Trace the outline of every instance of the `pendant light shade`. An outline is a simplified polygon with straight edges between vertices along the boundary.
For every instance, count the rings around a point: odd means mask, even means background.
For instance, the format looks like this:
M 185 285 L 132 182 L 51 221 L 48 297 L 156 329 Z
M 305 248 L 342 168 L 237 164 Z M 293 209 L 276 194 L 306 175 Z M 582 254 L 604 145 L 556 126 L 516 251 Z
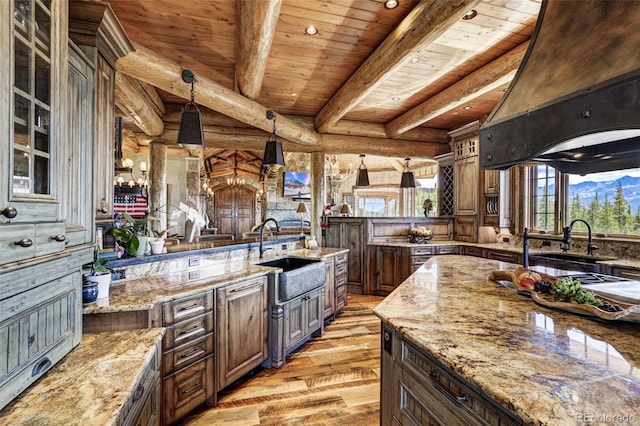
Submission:
M 177 143 L 181 148 L 190 149 L 203 149 L 205 146 L 200 110 L 194 101 L 194 88 L 195 76 L 191 70 L 185 69 L 182 73 L 182 78 L 184 82 L 191 84 L 191 99 L 182 110 L 181 120 L 178 132 Z
M 267 111 L 267 119 L 273 120 L 273 131 L 266 143 L 264 152 L 262 165 L 263 167 L 280 168 L 285 166 L 283 151 L 281 142 L 277 140 L 276 131 L 276 114 L 272 111 Z
M 415 178 L 413 172 L 410 170 L 409 165 L 410 158 L 405 158 L 405 162 L 406 160 L 404 171 L 403 170 L 400 186 L 402 188 L 415 188 Z
M 361 165 L 359 167 L 358 174 L 356 182 L 356 186 L 369 186 L 369 182 L 368 171 L 366 166 L 364 163 L 364 159 L 365 155 L 364 154 L 360 154 L 361 161 Z

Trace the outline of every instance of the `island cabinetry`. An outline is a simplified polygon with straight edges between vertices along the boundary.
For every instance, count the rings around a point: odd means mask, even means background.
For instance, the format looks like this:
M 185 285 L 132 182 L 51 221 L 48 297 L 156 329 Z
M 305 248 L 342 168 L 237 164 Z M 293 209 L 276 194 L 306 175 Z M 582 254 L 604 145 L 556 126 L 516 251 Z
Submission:
M 403 338 L 390 327 L 383 326 L 381 367 L 383 376 L 381 390 L 381 418 L 384 424 L 463 426 L 471 425 L 492 426 L 509 426 L 523 424 L 519 419 L 476 389 L 438 361 Z
M 335 318 L 336 305 L 335 266 L 335 256 L 329 256 L 324 259 L 325 263 L 325 275 L 324 298 L 324 309 L 323 316 L 324 320 Z
M 347 293 L 348 271 L 348 261 L 349 253 L 340 253 L 335 255 L 335 275 L 334 279 L 335 287 L 335 304 L 334 311 L 336 316 L 347 304 Z
M 163 349 L 162 359 L 163 371 L 164 405 L 163 409 L 165 423 L 171 424 L 183 417 L 191 410 L 205 402 L 215 404 L 214 373 L 214 297 L 213 289 L 163 303 L 163 324 L 167 329 L 162 343 Z
M 300 344 L 307 340 L 312 335 L 321 336 L 323 328 L 323 288 L 321 287 L 306 293 L 287 302 L 284 306 L 284 341 L 285 355 L 289 353 Z
M 216 289 L 216 323 L 217 337 L 216 341 L 217 357 L 217 381 L 216 390 L 221 390 L 259 365 L 269 356 L 268 349 L 268 285 L 267 275 L 257 278 L 243 281 Z
M 141 373 L 140 378 L 131 397 L 125 402 L 123 410 L 124 415 L 121 417 L 125 420 L 117 423 L 124 425 L 149 426 L 156 426 L 161 424 L 161 414 L 160 359 L 158 346 L 154 350 L 154 354 Z

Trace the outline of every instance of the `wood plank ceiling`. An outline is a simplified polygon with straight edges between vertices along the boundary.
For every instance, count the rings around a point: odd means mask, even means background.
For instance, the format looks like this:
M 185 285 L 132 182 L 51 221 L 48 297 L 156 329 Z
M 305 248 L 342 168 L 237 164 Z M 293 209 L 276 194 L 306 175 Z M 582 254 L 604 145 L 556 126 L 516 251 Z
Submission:
M 187 155 L 174 148 L 181 108 L 189 98 L 190 86 L 180 80 L 181 69 L 188 68 L 196 73 L 195 100 L 201 106 L 207 147 L 203 157 L 212 157 L 210 176 L 232 175 L 236 150 L 245 151 L 238 157 L 247 176 L 256 176 L 260 167 L 254 167 L 274 124 L 266 118 L 266 109 L 277 112 L 277 132 L 286 152 L 323 152 L 340 154 L 344 163 L 359 164 L 358 154 L 397 158 L 412 157 L 417 168 L 439 154 L 450 152 L 448 132 L 475 120 L 483 120 L 495 106 L 514 75 L 528 45 L 540 6 L 540 0 L 400 0 L 397 8 L 387 9 L 383 0 L 126 0 L 107 0 L 136 49 L 117 61 L 120 111 L 127 116 L 126 150 L 143 152 L 152 140 L 168 143 L 172 155 Z M 370 161 L 390 170 L 398 167 L 387 161 Z M 305 28 L 312 25 L 319 31 L 315 36 L 305 34 Z M 134 81 L 137 94 L 127 85 Z M 464 19 L 467 14 L 476 15 L 471 19 Z

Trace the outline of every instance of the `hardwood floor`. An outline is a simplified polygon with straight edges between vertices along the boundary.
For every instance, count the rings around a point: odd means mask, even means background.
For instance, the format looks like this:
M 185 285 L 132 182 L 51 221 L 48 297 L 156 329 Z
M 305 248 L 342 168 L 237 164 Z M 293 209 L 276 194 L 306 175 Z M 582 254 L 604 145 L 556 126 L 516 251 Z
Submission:
M 225 395 L 219 395 L 218 407 L 204 410 L 191 415 L 181 424 L 190 426 L 231 425 L 344 425 L 368 426 L 379 425 L 380 321 L 371 311 L 384 298 L 373 296 L 364 296 L 348 294 L 348 304 L 340 315 L 331 323 L 326 326 L 324 335 L 320 338 L 314 338 L 288 357 L 286 365 L 279 369 L 263 369 Z

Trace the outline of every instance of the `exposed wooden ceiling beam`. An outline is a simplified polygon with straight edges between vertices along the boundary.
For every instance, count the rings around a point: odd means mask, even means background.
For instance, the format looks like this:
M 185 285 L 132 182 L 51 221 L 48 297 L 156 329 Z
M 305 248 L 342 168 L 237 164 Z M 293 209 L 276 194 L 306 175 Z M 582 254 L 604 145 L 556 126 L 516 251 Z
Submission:
M 530 41 L 526 41 L 510 51 L 470 74 L 444 90 L 390 122 L 386 126 L 386 134 L 390 137 L 399 137 L 406 131 L 415 128 L 425 122 L 446 112 L 463 105 L 471 100 L 479 97 L 494 89 L 511 81 L 515 74 L 526 52 Z
M 275 33 L 282 0 L 263 0 L 259 1 L 240 1 L 236 3 L 239 10 L 239 26 L 236 32 L 237 36 L 238 48 L 235 70 L 236 82 L 241 93 L 248 98 L 254 100 L 259 97 L 271 46 Z
M 431 143 L 412 141 L 400 139 L 377 139 L 366 137 L 339 135 L 321 135 L 318 147 L 314 146 L 296 144 L 281 137 L 283 150 L 290 152 L 311 152 L 346 153 L 358 154 L 365 153 L 373 155 L 400 157 L 405 157 L 408 151 L 414 157 L 432 158 L 436 156 L 450 152 L 449 144 L 442 143 Z M 245 150 L 263 151 L 268 134 L 256 135 L 256 129 L 237 129 L 232 133 L 221 133 L 215 132 L 208 126 L 203 126 L 207 148 L 219 148 Z M 173 129 L 167 125 L 163 134 L 155 140 L 170 146 L 176 146 L 177 128 Z
M 327 133 L 331 127 L 386 79 L 407 62 L 424 45 L 432 42 L 441 35 L 475 5 L 480 0 L 451 0 L 447 1 L 433 0 L 422 0 L 403 21 L 366 60 L 319 112 L 315 120 L 315 128 L 322 133 Z
M 131 52 L 117 60 L 116 65 L 117 71 L 124 73 L 180 97 L 190 99 L 191 86 L 182 80 L 182 66 L 154 52 L 139 45 L 135 45 L 135 51 Z M 270 132 L 273 128 L 273 121 L 266 118 L 267 109 L 258 103 L 244 97 L 199 74 L 195 74 L 195 102 L 257 128 Z M 319 135 L 278 114 L 277 119 L 277 134 L 301 145 L 318 145 Z
M 150 136 L 157 136 L 163 133 L 164 128 L 164 124 L 162 120 L 156 112 L 154 101 L 150 98 L 145 89 L 138 81 L 130 77 L 116 72 L 115 98 L 116 106 L 126 113 L 143 132 Z

